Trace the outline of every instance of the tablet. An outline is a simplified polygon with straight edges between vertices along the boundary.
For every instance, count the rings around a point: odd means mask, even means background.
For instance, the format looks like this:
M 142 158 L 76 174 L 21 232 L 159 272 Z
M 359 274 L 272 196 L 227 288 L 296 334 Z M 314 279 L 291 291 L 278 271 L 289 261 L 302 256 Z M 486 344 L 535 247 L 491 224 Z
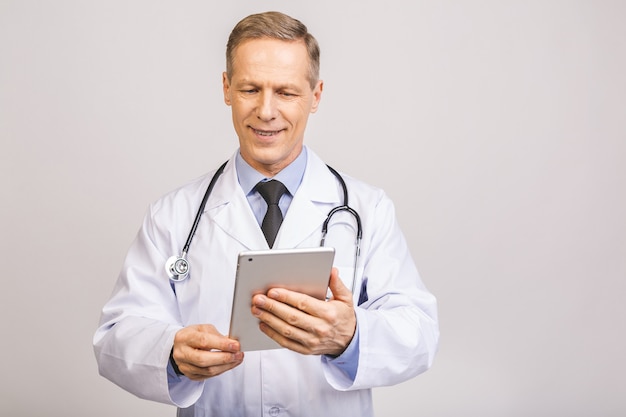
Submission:
M 238 256 L 238 260 L 229 334 L 230 338 L 239 339 L 242 351 L 276 349 L 281 347 L 259 329 L 259 320 L 251 314 L 252 299 L 253 295 L 267 292 L 270 288 L 279 287 L 307 294 L 321 300 L 325 300 L 335 251 L 330 247 L 283 249 L 241 252 Z

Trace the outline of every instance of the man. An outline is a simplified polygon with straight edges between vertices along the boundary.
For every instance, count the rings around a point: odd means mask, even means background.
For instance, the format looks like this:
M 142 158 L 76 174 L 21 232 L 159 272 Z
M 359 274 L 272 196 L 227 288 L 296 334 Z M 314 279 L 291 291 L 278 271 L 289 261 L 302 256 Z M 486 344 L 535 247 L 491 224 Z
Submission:
M 318 246 L 322 225 L 330 209 L 342 204 L 343 196 L 339 181 L 313 152 L 302 144 L 309 114 L 317 111 L 324 86 L 319 77 L 319 47 L 302 23 L 283 14 L 271 12 L 246 17 L 235 26 L 227 44 L 227 70 L 223 75 L 224 100 L 232 109 L 232 118 L 240 146 L 223 170 L 208 199 L 187 259 L 192 270 L 188 279 L 170 282 L 163 266 L 171 255 L 180 252 L 212 173 L 174 191 L 152 205 L 126 259 L 112 296 L 104 308 L 101 323 L 93 340 L 101 374 L 137 396 L 178 406 L 180 416 L 373 416 L 371 387 L 402 382 L 430 368 L 439 341 L 435 298 L 423 287 L 396 221 L 392 204 L 382 191 L 344 175 L 352 206 L 361 216 L 363 235 L 356 280 L 353 284 L 355 225 L 349 214 L 331 221 L 326 245 L 336 247 L 335 266 L 328 282 L 333 297 L 325 302 L 281 288 L 253 297 L 251 311 L 259 320 L 261 330 L 285 348 L 241 353 L 238 341 L 225 336 L 229 326 L 237 254 L 243 250 Z M 268 205 L 259 184 L 274 178 L 285 185 L 279 205 L 283 220 L 275 240 L 263 236 L 262 228 Z

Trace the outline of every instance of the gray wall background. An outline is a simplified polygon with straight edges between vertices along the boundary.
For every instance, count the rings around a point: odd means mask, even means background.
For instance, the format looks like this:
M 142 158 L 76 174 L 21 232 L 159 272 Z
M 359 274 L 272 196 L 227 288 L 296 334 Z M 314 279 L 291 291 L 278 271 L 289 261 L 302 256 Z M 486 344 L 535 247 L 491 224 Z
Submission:
M 174 416 L 174 408 L 137 399 L 98 376 L 90 342 L 98 317 L 148 204 L 169 190 L 213 168 L 230 156 L 237 143 L 221 93 L 224 47 L 229 30 L 243 15 L 276 8 L 303 20 L 321 43 L 325 90 L 319 112 L 310 119 L 306 142 L 332 165 L 387 190 L 396 203 L 399 217 L 424 280 L 440 301 L 441 348 L 433 369 L 407 383 L 374 391 L 378 416 L 625 416 L 625 377 L 626 211 L 626 3 L 618 1 L 313 1 L 147 1 L 0 0 L 0 159 L 2 288 L 0 292 L 2 378 L 0 384 L 1 416 Z

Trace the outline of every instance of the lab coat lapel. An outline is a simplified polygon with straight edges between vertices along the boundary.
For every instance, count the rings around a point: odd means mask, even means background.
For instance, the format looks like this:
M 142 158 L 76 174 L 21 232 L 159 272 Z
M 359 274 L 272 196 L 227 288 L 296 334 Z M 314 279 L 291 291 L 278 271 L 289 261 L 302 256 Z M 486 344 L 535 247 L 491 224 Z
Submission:
M 293 199 L 279 231 L 275 245 L 276 248 L 290 248 L 297 247 L 314 235 L 321 240 L 321 227 L 330 209 L 339 204 L 340 196 L 337 188 L 338 184 L 335 178 L 330 172 L 324 163 L 311 150 L 307 148 L 308 156 L 307 166 L 302 183 Z M 318 239 L 315 244 L 320 244 Z
M 295 248 L 316 233 L 321 240 L 321 227 L 331 208 L 340 204 L 341 190 L 338 182 L 321 159 L 311 150 L 307 149 L 308 157 L 307 166 L 302 183 L 293 199 L 289 209 L 283 221 L 275 242 L 274 248 Z M 268 249 L 268 245 L 245 196 L 238 182 L 233 156 L 226 166 L 223 174 L 217 182 L 205 209 L 216 225 L 228 235 L 250 250 Z
M 245 196 L 238 182 L 234 161 L 234 156 L 228 163 L 221 178 L 217 182 L 213 191 L 212 195 L 207 203 L 206 212 L 211 216 L 217 227 L 221 229 L 228 235 L 250 250 L 267 249 L 268 245 Z
M 298 191 L 292 202 L 280 228 L 275 244 L 275 248 L 295 248 L 314 233 L 318 234 L 321 226 L 326 216 L 324 212 L 302 193 Z

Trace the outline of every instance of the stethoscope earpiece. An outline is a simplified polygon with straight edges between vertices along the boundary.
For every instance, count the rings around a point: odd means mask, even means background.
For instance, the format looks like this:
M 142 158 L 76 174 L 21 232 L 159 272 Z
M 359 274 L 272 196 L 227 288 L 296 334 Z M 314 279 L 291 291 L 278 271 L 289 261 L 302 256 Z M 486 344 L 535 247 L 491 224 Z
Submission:
M 166 272 L 168 276 L 171 281 L 177 282 L 185 280 L 188 276 L 189 268 L 189 264 L 184 255 L 179 256 L 173 256 L 169 258 L 166 262 L 165 267 Z

